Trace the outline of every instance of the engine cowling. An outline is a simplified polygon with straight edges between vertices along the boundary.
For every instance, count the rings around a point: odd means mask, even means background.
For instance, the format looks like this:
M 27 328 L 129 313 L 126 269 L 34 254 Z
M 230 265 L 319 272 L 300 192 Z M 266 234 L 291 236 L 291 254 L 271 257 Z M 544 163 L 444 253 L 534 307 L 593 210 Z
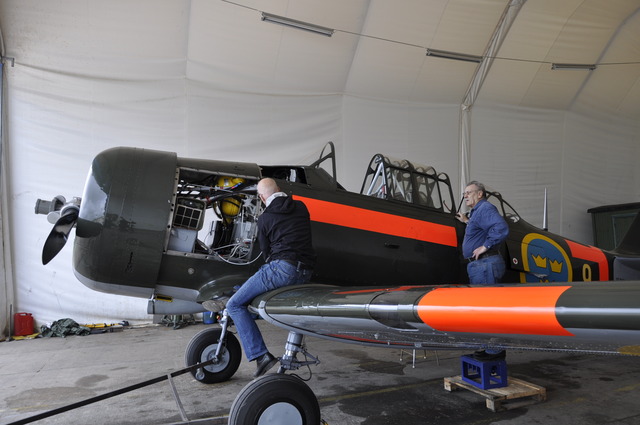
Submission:
M 95 157 L 87 178 L 77 223 L 73 257 L 74 270 L 78 279 L 87 286 L 95 290 L 126 295 L 148 296 L 153 292 L 162 260 L 163 248 L 168 234 L 172 205 L 172 196 L 176 182 L 177 154 L 137 148 L 119 147 L 104 151 Z

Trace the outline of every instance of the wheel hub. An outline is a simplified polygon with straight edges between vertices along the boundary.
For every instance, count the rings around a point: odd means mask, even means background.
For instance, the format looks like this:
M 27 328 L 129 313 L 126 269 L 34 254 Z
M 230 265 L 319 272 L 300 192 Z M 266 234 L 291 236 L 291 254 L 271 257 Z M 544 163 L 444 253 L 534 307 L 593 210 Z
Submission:
M 210 365 L 204 367 L 205 370 L 212 373 L 216 373 L 221 371 L 225 368 L 229 361 L 229 354 L 225 347 L 222 347 L 219 357 L 216 357 L 217 344 L 209 346 L 203 350 L 201 357 L 201 362 L 212 360 L 215 362 Z

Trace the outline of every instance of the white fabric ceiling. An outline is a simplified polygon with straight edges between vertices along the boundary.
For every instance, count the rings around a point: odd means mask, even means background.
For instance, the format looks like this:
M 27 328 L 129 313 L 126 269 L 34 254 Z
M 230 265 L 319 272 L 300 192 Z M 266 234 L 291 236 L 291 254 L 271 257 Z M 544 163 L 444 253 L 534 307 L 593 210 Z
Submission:
M 549 188 L 551 230 L 584 242 L 591 242 L 591 226 L 587 208 L 605 204 L 636 202 L 640 196 L 640 6 L 637 0 L 428 0 L 385 1 L 381 0 L 240 0 L 233 2 L 217 0 L 57 0 L 3 0 L 0 5 L 5 81 L 5 134 L 3 152 L 8 174 L 3 202 L 5 257 L 14 268 L 5 285 L 5 303 L 33 313 L 40 322 L 71 316 L 80 321 L 145 320 L 145 301 L 99 295 L 81 286 L 71 274 L 69 246 L 47 268 L 40 265 L 40 251 L 50 225 L 32 212 L 36 198 L 80 195 L 90 161 L 97 153 L 112 146 L 127 145 L 174 151 L 181 156 L 272 163 L 308 163 L 328 139 L 338 146 L 338 179 L 349 189 L 358 191 L 366 164 L 374 153 L 380 152 L 426 164 L 448 173 L 458 189 L 463 168 L 469 167 L 469 176 L 500 190 L 526 219 L 540 226 L 542 191 Z M 491 65 L 473 103 L 468 142 L 461 131 L 461 105 L 478 70 L 478 64 L 426 56 L 426 48 L 484 56 L 503 15 L 510 9 L 518 12 L 493 58 L 484 57 Z M 262 11 L 336 29 L 332 37 L 322 36 L 261 21 Z M 597 64 L 594 71 L 551 70 L 551 63 Z
M 113 79 L 114 69 L 121 80 L 163 81 L 172 76 L 228 91 L 270 94 L 342 94 L 401 101 L 459 104 L 477 65 L 460 63 L 425 56 L 425 47 L 482 56 L 500 18 L 509 4 L 507 0 L 352 1 L 205 1 L 63 1 L 59 2 L 4 1 L 2 21 L 8 56 L 19 52 L 18 63 L 36 70 L 67 73 L 69 78 L 80 76 Z M 640 95 L 640 17 L 638 0 L 570 0 L 561 1 L 525 1 L 497 56 L 479 100 L 506 105 L 567 110 L 575 104 L 597 104 L 602 109 L 629 118 L 638 118 L 637 100 Z M 260 10 L 337 29 L 333 37 L 326 38 L 260 22 Z M 552 62 L 600 65 L 596 73 L 551 71 Z

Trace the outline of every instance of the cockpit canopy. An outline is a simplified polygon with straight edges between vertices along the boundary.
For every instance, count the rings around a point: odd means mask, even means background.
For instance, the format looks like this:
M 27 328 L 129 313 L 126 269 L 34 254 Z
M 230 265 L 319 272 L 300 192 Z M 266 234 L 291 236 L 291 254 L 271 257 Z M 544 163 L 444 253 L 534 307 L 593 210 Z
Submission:
M 368 196 L 372 196 L 384 199 L 401 201 L 431 208 L 445 212 L 451 212 L 455 210 L 455 203 L 449 177 L 446 173 L 437 173 L 434 167 L 414 164 L 407 160 L 401 160 L 380 154 L 375 154 L 368 167 L 360 193 Z

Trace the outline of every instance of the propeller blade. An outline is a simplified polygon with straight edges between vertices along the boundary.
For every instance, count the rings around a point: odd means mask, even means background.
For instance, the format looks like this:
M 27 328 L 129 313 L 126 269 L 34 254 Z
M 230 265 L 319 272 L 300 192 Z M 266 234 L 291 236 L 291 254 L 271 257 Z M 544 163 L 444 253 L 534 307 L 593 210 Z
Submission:
M 49 263 L 62 249 L 66 243 L 70 232 L 75 225 L 78 217 L 79 211 L 77 208 L 68 208 L 56 222 L 45 242 L 42 254 L 42 261 L 44 266 Z

